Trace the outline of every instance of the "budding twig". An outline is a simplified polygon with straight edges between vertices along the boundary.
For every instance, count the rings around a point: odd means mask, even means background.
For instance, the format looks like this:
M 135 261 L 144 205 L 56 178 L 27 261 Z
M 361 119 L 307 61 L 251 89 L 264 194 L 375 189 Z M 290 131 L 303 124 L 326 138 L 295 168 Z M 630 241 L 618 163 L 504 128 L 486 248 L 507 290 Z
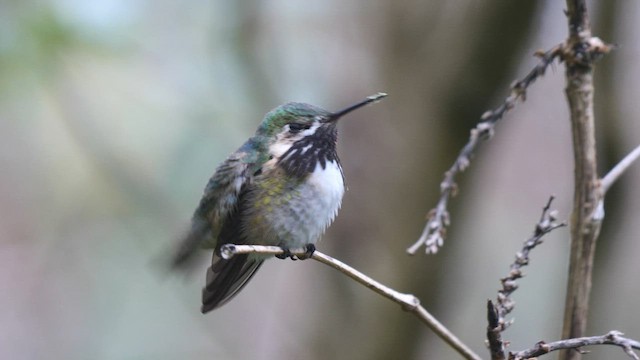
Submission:
M 586 337 L 562 340 L 550 343 L 546 343 L 543 341 L 538 342 L 533 348 L 509 354 L 509 360 L 521 360 L 528 359 L 543 355 L 557 350 L 568 349 L 574 349 L 580 352 L 584 352 L 580 347 L 596 345 L 613 345 L 621 347 L 628 356 L 636 360 L 640 359 L 633 349 L 640 350 L 640 342 L 623 337 L 624 334 L 615 330 L 613 330 L 608 333 L 600 336 Z
M 516 253 L 515 261 L 511 264 L 509 274 L 500 280 L 503 287 L 498 291 L 497 299 L 495 304 L 489 300 L 487 304 L 488 318 L 487 337 L 492 360 L 500 360 L 505 359 L 505 352 L 506 342 L 502 340 L 501 333 L 509 327 L 513 322 L 512 320 L 507 321 L 504 317 L 513 310 L 515 303 L 510 296 L 518 287 L 516 280 L 524 276 L 521 268 L 529 264 L 529 253 L 538 245 L 542 243 L 543 236 L 552 231 L 560 227 L 566 226 L 566 223 L 557 223 L 557 210 L 551 210 L 551 205 L 555 197 L 551 196 L 543 209 L 542 214 L 531 237 L 524 242 L 522 250 Z
M 468 143 L 463 147 L 453 164 L 446 173 L 440 187 L 441 195 L 436 207 L 429 212 L 427 223 L 420 237 L 407 251 L 411 255 L 415 254 L 420 247 L 424 245 L 427 253 L 436 253 L 443 244 L 446 230 L 450 222 L 447 207 L 449 198 L 455 194 L 457 187 L 454 179 L 458 173 L 464 171 L 470 164 L 472 157 L 480 143 L 489 139 L 493 136 L 495 125 L 509 110 L 513 109 L 519 100 L 525 101 L 527 88 L 537 79 L 543 75 L 550 64 L 561 55 L 562 45 L 558 45 L 546 52 L 536 53 L 540 60 L 538 64 L 523 78 L 513 83 L 509 94 L 500 106 L 493 110 L 485 112 L 481 117 L 481 121 L 476 127 L 472 129 Z

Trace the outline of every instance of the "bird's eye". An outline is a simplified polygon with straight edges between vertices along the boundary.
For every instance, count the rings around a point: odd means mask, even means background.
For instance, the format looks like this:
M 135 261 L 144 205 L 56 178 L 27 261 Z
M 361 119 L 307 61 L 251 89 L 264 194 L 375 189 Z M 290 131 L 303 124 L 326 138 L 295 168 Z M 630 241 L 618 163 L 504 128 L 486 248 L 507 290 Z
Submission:
M 290 132 L 295 133 L 297 133 L 303 130 L 306 130 L 310 128 L 311 126 L 307 124 L 294 123 L 290 123 L 289 126 L 289 128 Z

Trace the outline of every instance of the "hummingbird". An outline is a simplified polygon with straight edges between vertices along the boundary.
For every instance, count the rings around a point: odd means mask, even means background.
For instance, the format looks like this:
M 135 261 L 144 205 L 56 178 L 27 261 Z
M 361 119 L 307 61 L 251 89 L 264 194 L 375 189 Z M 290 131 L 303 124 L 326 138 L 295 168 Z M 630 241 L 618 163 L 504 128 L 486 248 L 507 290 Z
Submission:
M 206 313 L 227 303 L 244 287 L 269 256 L 260 254 L 241 254 L 228 259 L 221 258 L 220 249 L 224 244 L 270 245 L 282 247 L 286 253 L 279 258 L 291 257 L 288 249 L 306 248 L 309 256 L 315 251 L 315 244 L 337 215 L 345 189 L 344 175 L 336 149 L 338 120 L 348 113 L 386 97 L 385 93 L 378 93 L 337 112 L 330 112 L 319 107 L 304 103 L 290 102 L 277 107 L 266 114 L 253 136 L 219 165 L 205 187 L 203 195 L 192 217 L 190 229 L 181 240 L 179 247 L 171 259 L 172 269 L 186 268 L 198 248 L 213 249 L 211 265 L 206 272 L 206 282 L 202 292 L 202 314 Z

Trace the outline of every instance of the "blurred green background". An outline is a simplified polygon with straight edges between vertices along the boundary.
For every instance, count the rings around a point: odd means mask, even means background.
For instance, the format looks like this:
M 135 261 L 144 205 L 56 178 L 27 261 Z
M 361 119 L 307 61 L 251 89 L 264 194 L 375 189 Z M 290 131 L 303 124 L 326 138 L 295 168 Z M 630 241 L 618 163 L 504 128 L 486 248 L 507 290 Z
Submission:
M 394 0 L 260 1 L 76 0 L 20 1 L 0 0 L 0 358 L 9 359 L 452 359 L 458 356 L 410 315 L 332 270 L 315 262 L 269 261 L 236 300 L 204 317 L 198 311 L 205 266 L 191 277 L 164 274 L 156 262 L 186 227 L 206 182 L 218 163 L 250 136 L 265 112 L 285 101 L 301 101 L 336 110 L 381 90 L 391 95 L 381 103 L 356 112 L 340 125 L 339 151 L 349 187 L 339 216 L 318 247 L 394 288 L 418 295 L 429 310 L 484 357 L 485 300 L 493 298 L 514 254 L 530 234 L 549 195 L 556 194 L 561 218 L 568 219 L 572 195 L 572 157 L 562 65 L 555 65 L 529 91 L 527 101 L 511 112 L 460 180 L 460 195 L 452 201 L 452 223 L 446 244 L 436 256 L 407 256 L 404 251 L 421 233 L 427 211 L 436 204 L 440 179 L 482 113 L 503 99 L 512 80 L 525 74 L 535 63 L 532 52 L 559 44 L 567 34 L 561 1 L 422 1 Z M 596 79 L 599 157 L 603 173 L 640 141 L 638 41 L 640 2 L 611 1 L 590 3 L 595 35 L 622 46 L 599 64 Z M 593 335 L 616 329 L 640 339 L 640 316 L 637 311 L 640 195 L 640 166 L 635 166 L 611 191 L 606 204 L 607 216 L 599 245 L 590 330 Z M 560 337 L 569 238 L 566 228 L 549 235 L 544 245 L 535 250 L 516 298 L 515 323 L 504 335 L 513 350 Z M 592 357 L 627 358 L 619 349 L 598 350 Z

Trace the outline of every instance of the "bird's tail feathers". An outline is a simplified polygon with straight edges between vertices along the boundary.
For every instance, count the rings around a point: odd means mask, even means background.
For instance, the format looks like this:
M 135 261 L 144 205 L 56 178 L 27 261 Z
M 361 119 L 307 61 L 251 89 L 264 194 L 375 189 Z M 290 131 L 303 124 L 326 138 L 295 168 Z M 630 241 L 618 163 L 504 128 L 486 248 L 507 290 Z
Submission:
M 199 250 L 210 235 L 210 228 L 206 220 L 193 218 L 189 232 L 181 239 L 176 248 L 172 252 L 169 259 L 169 268 L 172 270 L 176 270 L 187 271 L 192 269 Z
M 211 267 L 207 269 L 206 280 L 206 285 L 203 289 L 202 294 L 202 313 L 206 313 L 223 305 L 231 299 L 246 285 L 263 263 L 263 260 L 251 258 L 246 254 L 237 255 L 230 259 L 223 259 L 214 253 Z

